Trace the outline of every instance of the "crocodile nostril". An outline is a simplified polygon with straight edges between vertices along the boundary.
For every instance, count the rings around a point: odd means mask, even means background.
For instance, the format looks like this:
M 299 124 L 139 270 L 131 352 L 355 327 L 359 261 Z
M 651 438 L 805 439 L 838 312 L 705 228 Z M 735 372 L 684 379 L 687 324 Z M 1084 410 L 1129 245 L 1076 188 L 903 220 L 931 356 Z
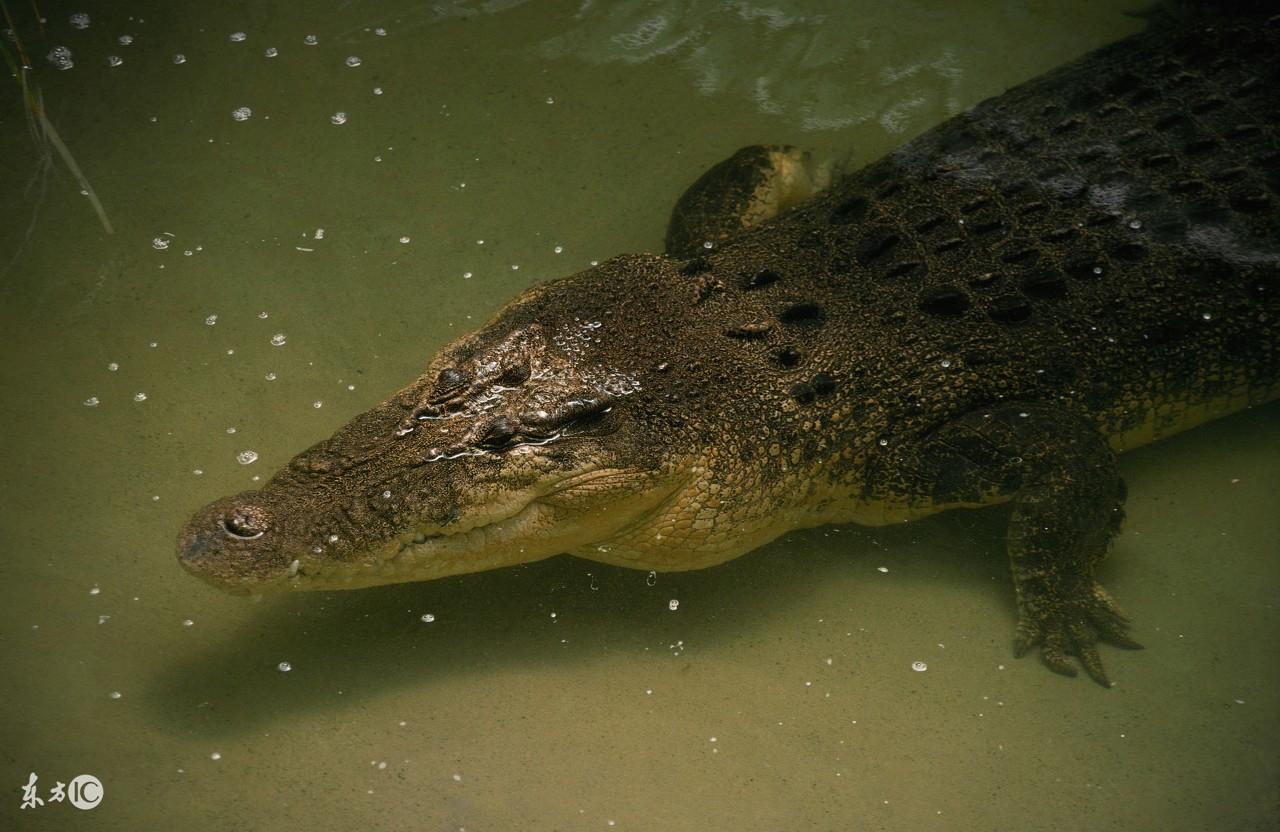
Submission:
M 250 512 L 238 512 L 223 519 L 222 524 L 224 530 L 229 536 L 243 540 L 250 540 L 259 538 L 265 534 L 265 523 L 250 516 Z

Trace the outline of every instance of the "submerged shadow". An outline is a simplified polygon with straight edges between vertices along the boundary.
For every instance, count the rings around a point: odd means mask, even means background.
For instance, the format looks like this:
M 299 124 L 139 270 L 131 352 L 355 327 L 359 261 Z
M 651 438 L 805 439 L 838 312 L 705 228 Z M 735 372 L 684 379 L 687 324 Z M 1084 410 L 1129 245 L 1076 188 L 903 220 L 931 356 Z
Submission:
M 215 644 L 184 654 L 162 670 L 144 693 L 163 730 L 219 737 L 247 732 L 298 713 L 347 710 L 396 688 L 425 686 L 461 674 L 500 674 L 530 667 L 567 667 L 598 660 L 604 651 L 641 653 L 683 640 L 704 649 L 746 637 L 807 611 L 818 588 L 830 580 L 851 586 L 850 608 L 857 603 L 857 586 L 881 564 L 893 565 L 900 581 L 959 584 L 990 600 L 994 627 L 1004 627 L 1001 615 L 1012 621 L 1012 597 L 1001 547 L 1002 510 L 948 514 L 905 525 L 878 529 L 831 527 L 795 532 L 723 566 L 701 571 L 658 575 L 651 586 L 648 574 L 565 557 L 497 571 L 351 592 L 309 593 L 269 599 L 247 615 L 243 627 Z M 886 622 L 903 610 L 884 609 Z M 287 660 L 293 669 L 281 673 L 277 664 Z M 668 607 L 672 598 L 680 600 L 677 614 Z

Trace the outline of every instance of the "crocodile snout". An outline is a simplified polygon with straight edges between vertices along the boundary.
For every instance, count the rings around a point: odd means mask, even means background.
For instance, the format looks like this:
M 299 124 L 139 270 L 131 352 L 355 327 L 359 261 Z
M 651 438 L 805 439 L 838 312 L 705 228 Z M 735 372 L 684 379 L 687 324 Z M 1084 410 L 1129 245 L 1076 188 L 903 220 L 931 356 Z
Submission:
M 234 590 L 254 582 L 286 576 L 289 562 L 273 543 L 274 512 L 254 497 L 255 491 L 211 503 L 193 516 L 179 534 L 177 552 L 179 563 L 190 572 L 222 588 Z

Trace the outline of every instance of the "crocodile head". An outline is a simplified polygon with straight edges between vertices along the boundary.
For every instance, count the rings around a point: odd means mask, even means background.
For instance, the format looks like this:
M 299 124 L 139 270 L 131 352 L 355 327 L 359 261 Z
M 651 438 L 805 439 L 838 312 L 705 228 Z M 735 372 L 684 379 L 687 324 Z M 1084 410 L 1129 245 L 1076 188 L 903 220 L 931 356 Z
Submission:
M 626 325 L 608 290 L 612 268 L 666 270 L 665 258 L 646 257 L 602 265 L 585 284 L 599 283 L 602 291 L 581 293 L 571 279 L 532 290 L 505 307 L 489 325 L 443 349 L 414 383 L 342 427 L 335 435 L 298 455 L 263 488 L 216 501 L 195 514 L 178 536 L 178 560 L 190 571 L 225 590 L 259 592 L 281 589 L 340 589 L 428 579 L 532 561 L 563 552 L 590 552 L 595 559 L 637 565 L 647 563 L 646 548 L 678 510 L 693 459 L 644 418 L 652 412 L 643 380 L 661 361 L 654 344 Z

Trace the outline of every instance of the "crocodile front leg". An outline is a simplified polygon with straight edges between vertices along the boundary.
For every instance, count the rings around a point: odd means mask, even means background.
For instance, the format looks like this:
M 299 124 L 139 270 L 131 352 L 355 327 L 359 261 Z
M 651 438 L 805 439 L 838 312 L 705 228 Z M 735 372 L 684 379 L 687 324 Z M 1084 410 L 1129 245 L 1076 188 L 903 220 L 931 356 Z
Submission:
M 1110 686 L 1095 644 L 1101 639 L 1126 648 L 1141 647 L 1126 634 L 1128 620 L 1094 575 L 1122 521 L 1125 490 L 1108 443 L 1093 424 L 1078 414 L 1051 406 L 1015 403 L 967 415 L 937 430 L 922 447 L 917 469 L 932 486 L 931 500 L 936 504 L 976 505 L 1007 500 L 1013 505 L 1006 540 L 1017 597 L 1018 619 L 1013 652 L 1019 657 L 1038 644 L 1042 660 L 1052 671 L 1073 676 L 1077 673 L 1067 654 L 1074 654 L 1089 675 L 1101 685 Z

